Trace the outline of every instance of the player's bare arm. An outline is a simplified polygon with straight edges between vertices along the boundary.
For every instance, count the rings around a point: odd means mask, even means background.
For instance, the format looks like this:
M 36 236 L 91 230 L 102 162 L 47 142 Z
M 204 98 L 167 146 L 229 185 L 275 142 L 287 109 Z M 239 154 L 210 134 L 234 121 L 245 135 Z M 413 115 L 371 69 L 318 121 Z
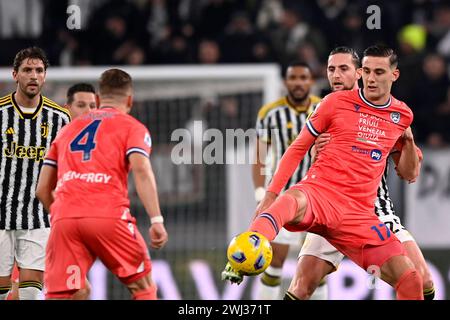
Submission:
M 252 176 L 255 189 L 255 198 L 258 203 L 261 199 L 261 195 L 260 197 L 261 192 L 264 192 L 265 180 L 265 176 L 264 174 L 265 170 L 265 166 L 268 147 L 270 145 L 257 137 L 255 156 L 255 161 L 252 167 Z M 264 193 L 261 194 L 264 195 Z
M 414 182 L 418 176 L 420 171 L 421 162 L 417 151 L 417 147 L 415 144 L 413 135 L 410 126 L 405 131 L 401 137 L 403 144 L 401 152 L 392 154 L 393 159 L 396 164 L 396 169 L 397 173 L 401 178 L 410 182 Z
M 41 201 L 46 211 L 48 212 L 50 211 L 50 207 L 54 200 L 53 192 L 56 187 L 57 181 L 57 168 L 47 165 L 43 165 L 40 173 L 36 190 L 36 194 L 37 198 Z
M 130 154 L 129 159 L 134 177 L 137 193 L 152 223 L 149 230 L 149 234 L 152 248 L 159 249 L 164 246 L 168 239 L 168 235 L 164 226 L 159 204 L 155 177 L 149 159 L 140 154 Z

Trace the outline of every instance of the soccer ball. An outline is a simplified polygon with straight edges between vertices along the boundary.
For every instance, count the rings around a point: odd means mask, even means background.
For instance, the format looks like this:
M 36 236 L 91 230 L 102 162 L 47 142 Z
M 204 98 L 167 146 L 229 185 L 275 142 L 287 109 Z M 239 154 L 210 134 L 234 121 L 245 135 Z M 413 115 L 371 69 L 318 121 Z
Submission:
M 256 275 L 262 273 L 270 265 L 272 258 L 272 248 L 267 238 L 261 234 L 256 232 L 245 232 L 238 235 L 232 239 L 228 247 L 227 254 L 228 260 L 234 270 L 239 272 L 244 275 Z

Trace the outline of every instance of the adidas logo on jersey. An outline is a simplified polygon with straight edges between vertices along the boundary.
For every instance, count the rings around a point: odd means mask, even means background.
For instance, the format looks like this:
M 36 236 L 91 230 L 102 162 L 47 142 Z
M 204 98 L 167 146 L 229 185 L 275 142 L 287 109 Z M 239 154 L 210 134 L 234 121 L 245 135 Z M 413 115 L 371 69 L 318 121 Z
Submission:
M 7 134 L 11 135 L 15 134 L 15 132 L 13 128 L 14 127 L 10 127 L 4 132 Z

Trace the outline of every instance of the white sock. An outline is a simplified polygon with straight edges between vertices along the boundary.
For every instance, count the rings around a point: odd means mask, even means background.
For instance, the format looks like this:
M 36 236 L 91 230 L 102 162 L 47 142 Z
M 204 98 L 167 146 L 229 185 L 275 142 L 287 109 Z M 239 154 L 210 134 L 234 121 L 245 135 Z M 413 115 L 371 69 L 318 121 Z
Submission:
M 41 289 L 39 289 L 35 287 L 26 287 L 24 288 L 19 288 L 19 300 L 41 300 Z
M 281 282 L 282 268 L 275 268 L 270 265 L 260 277 L 260 282 L 258 291 L 256 295 L 256 300 L 277 300 L 281 299 L 280 295 L 281 291 Z
M 319 285 L 311 296 L 310 299 L 311 300 L 328 300 L 328 286 L 326 281 L 323 285 Z
M 2 300 L 6 300 L 6 298 L 7 298 L 9 293 L 11 292 L 9 290 L 8 292 L 0 294 L 0 302 Z

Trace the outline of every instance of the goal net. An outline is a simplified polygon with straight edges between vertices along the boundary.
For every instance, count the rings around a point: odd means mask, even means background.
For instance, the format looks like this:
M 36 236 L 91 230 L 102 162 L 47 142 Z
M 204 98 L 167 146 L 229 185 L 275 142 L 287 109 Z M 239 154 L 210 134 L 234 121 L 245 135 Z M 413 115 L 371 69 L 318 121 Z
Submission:
M 265 103 L 277 99 L 281 92 L 280 71 L 277 65 L 174 66 L 156 67 L 120 67 L 133 77 L 135 94 L 132 115 L 146 125 L 152 135 L 153 147 L 151 159 L 157 182 L 161 208 L 169 235 L 169 241 L 164 249 L 159 251 L 150 250 L 153 263 L 153 277 L 159 288 L 159 296 L 163 299 L 229 299 L 250 298 L 250 285 L 228 287 L 220 281 L 220 274 L 226 262 L 226 248 L 232 236 L 244 230 L 248 225 L 255 207 L 249 159 L 243 163 L 235 160 L 243 154 L 250 154 L 253 147 L 248 140 L 243 146 L 227 140 L 235 138 L 229 130 L 254 128 L 258 109 Z M 108 67 L 79 67 L 75 68 L 49 68 L 43 94 L 60 104 L 64 105 L 67 88 L 77 82 L 88 82 L 95 85 L 100 75 Z M 130 295 L 123 285 L 100 265 L 96 264 L 89 274 L 92 285 L 92 299 L 128 299 Z M 138 226 L 148 244 L 149 220 L 138 198 L 132 183 L 129 183 L 129 191 L 132 212 L 137 219 Z M 4 95 L 15 90 L 10 69 L 0 69 L 0 93 Z

